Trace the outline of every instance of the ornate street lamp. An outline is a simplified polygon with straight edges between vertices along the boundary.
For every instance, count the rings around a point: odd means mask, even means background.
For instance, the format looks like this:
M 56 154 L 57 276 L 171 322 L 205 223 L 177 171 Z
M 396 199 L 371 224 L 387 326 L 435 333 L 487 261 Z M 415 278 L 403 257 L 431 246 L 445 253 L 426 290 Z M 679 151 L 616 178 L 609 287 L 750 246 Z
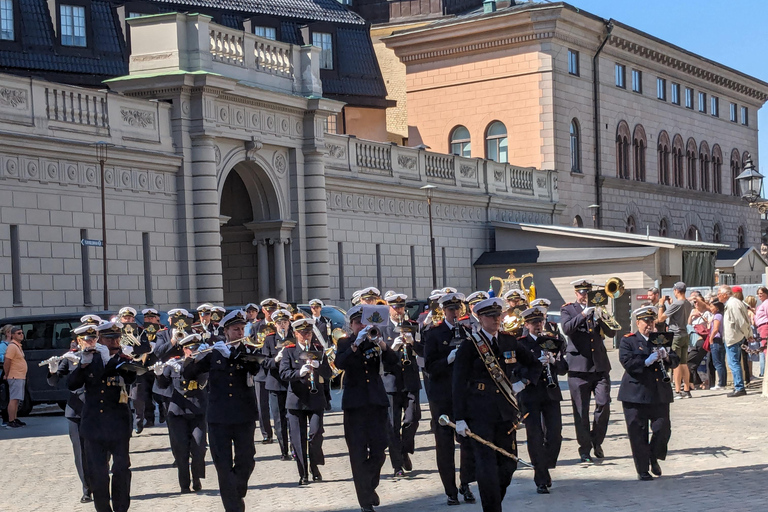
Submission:
M 432 281 L 432 289 L 437 289 L 436 268 L 436 256 L 435 241 L 433 233 L 432 203 L 433 192 L 437 187 L 433 185 L 426 185 L 420 188 L 425 191 L 427 197 L 428 207 L 429 227 L 431 251 Z
M 107 277 L 108 273 L 107 260 L 107 244 L 106 225 L 105 221 L 106 217 L 105 182 L 105 163 L 108 157 L 108 151 L 110 147 L 114 147 L 114 144 L 102 141 L 91 144 L 95 149 L 100 168 L 101 208 L 102 238 L 103 279 L 103 294 L 104 310 L 109 310 L 109 294 Z
M 743 170 L 736 178 L 738 185 L 741 198 L 748 202 L 750 207 L 757 208 L 761 214 L 768 212 L 768 201 L 762 199 L 761 196 L 763 180 L 764 176 L 757 171 L 754 166 L 751 157 L 748 157 Z

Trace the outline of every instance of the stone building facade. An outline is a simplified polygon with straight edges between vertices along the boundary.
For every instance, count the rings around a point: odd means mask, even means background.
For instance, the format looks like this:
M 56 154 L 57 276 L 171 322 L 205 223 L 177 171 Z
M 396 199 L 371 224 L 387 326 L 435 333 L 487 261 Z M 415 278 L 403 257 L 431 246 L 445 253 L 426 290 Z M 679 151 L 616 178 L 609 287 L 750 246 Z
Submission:
M 471 13 L 398 32 L 383 40 L 406 65 L 409 145 L 424 144 L 440 152 L 459 152 L 476 157 L 494 157 L 489 146 L 503 159 L 517 165 L 558 170 L 563 211 L 556 223 L 591 227 L 594 211 L 587 206 L 597 205 L 596 225 L 608 229 L 728 243 L 735 246 L 760 243 L 759 215 L 736 197 L 733 178 L 740 173 L 749 154 L 757 166 L 757 111 L 768 97 L 766 83 L 612 20 L 604 20 L 562 2 L 523 4 Z M 597 74 L 593 73 L 593 59 L 599 49 Z

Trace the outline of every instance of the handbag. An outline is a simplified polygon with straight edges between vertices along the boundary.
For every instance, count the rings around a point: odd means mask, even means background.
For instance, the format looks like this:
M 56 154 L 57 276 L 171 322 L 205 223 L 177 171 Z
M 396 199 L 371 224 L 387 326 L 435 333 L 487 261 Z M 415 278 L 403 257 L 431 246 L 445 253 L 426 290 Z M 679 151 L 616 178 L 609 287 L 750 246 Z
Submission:
M 703 323 L 698 323 L 693 326 L 694 327 L 694 331 L 700 336 L 704 338 L 708 338 L 710 333 L 710 329 L 706 323 L 702 322 Z
M 703 350 L 707 351 L 705 352 L 710 352 L 710 342 L 709 337 L 707 337 L 704 342 L 702 346 Z

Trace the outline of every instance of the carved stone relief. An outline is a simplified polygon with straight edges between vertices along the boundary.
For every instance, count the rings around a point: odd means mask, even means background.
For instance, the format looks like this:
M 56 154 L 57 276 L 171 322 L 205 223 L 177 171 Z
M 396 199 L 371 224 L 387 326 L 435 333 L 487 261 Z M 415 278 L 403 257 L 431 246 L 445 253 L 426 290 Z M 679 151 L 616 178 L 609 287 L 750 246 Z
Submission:
M 122 108 L 120 110 L 123 122 L 127 125 L 142 128 L 154 128 L 155 124 L 155 112 Z

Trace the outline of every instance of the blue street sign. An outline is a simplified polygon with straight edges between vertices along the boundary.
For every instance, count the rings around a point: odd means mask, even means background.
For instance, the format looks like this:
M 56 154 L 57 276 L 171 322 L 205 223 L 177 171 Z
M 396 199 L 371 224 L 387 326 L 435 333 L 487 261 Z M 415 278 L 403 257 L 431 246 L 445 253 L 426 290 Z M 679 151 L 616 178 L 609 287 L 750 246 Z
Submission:
M 101 240 L 89 239 L 81 239 L 81 245 L 86 246 L 99 247 L 103 247 L 103 241 Z

